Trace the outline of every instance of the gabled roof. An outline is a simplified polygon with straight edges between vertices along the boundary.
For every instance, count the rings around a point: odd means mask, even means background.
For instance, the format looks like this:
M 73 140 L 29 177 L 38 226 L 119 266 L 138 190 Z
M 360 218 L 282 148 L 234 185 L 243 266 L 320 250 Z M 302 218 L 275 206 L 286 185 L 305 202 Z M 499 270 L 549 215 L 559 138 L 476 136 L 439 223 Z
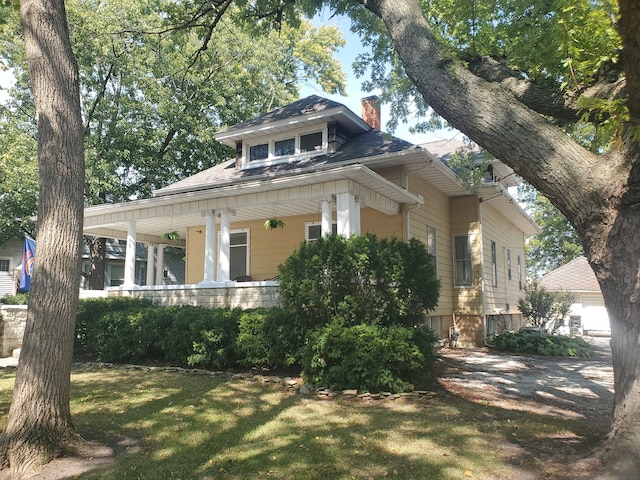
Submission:
M 422 147 L 427 149 L 441 160 L 448 165 L 455 153 L 460 149 L 468 149 L 477 156 L 479 160 L 487 160 L 493 169 L 493 175 L 496 181 L 507 187 L 517 186 L 521 183 L 519 178 L 513 169 L 499 160 L 492 157 L 487 158 L 480 148 L 476 145 L 467 143 L 459 139 L 455 138 L 434 141 L 421 144 Z
M 600 288 L 594 272 L 585 257 L 578 257 L 570 262 L 554 270 L 541 278 L 538 284 L 546 289 L 550 291 L 555 291 L 564 290 L 574 292 L 600 292 Z
M 307 126 L 337 120 L 352 133 L 364 132 L 371 130 L 371 126 L 344 105 L 326 98 L 315 95 L 311 95 L 286 106 L 274 110 L 246 121 L 233 125 L 214 134 L 214 138 L 224 144 L 234 148 L 236 141 L 258 136 L 268 135 L 287 130 L 303 125 Z

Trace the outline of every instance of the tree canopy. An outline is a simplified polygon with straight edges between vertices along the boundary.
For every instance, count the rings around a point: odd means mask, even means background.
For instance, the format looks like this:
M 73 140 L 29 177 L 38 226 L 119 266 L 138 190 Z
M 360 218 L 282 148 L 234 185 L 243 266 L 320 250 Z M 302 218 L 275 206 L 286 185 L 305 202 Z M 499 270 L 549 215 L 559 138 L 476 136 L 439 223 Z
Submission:
M 312 79 L 330 93 L 344 91 L 345 76 L 333 54 L 345 41 L 334 26 L 314 27 L 305 19 L 291 17 L 291 23 L 281 22 L 276 30 L 249 20 L 260 14 L 267 22 L 266 5 L 259 13 L 246 3 L 220 2 L 216 5 L 166 2 L 72 0 L 66 3 L 72 45 L 79 65 L 87 172 L 85 192 L 86 201 L 91 204 L 145 197 L 153 190 L 207 168 L 232 155 L 228 148 L 213 140 L 213 133 L 222 126 L 238 122 L 297 99 L 300 85 Z M 23 218 L 30 218 L 35 212 L 35 189 L 29 187 L 36 157 L 34 113 L 17 13 L 5 8 L 8 20 L 0 29 L 0 52 L 17 79 L 10 101 L 0 119 L 0 125 L 12 135 L 3 136 L 0 158 L 18 159 L 25 166 L 18 171 L 18 162 L 6 167 L 24 175 L 3 177 L 1 202 L 13 207 L 0 209 L 0 244 L 21 231 Z

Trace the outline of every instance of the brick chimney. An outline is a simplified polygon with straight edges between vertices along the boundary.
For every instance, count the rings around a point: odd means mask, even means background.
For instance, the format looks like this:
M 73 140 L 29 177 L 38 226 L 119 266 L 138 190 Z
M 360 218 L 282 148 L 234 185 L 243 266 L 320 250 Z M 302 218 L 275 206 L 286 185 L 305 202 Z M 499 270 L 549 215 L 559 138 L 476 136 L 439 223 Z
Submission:
M 364 121 L 368 123 L 371 127 L 375 129 L 380 130 L 381 126 L 381 110 L 379 97 L 375 95 L 367 97 L 361 99 L 362 111 L 362 117 Z

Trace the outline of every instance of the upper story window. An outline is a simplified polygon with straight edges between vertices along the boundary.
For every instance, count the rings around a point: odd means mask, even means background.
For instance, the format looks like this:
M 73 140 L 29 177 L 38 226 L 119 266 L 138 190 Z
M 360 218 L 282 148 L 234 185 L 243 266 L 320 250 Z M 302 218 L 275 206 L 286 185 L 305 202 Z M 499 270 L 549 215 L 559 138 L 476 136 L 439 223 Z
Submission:
M 322 132 L 315 132 L 310 134 L 300 135 L 300 153 L 317 151 L 322 149 Z
M 274 138 L 268 141 L 263 138 L 257 143 L 244 142 L 243 155 L 245 160 L 242 168 L 251 168 L 285 162 L 295 159 L 299 156 L 310 155 L 317 155 L 326 153 L 328 140 L 328 131 L 326 126 L 303 130 L 300 133 Z
M 276 141 L 274 145 L 274 156 L 280 156 L 291 155 L 295 154 L 295 138 L 291 138 L 283 140 Z
M 269 144 L 264 143 L 256 145 L 250 147 L 249 156 L 250 161 L 254 161 L 258 160 L 267 159 L 269 154 Z

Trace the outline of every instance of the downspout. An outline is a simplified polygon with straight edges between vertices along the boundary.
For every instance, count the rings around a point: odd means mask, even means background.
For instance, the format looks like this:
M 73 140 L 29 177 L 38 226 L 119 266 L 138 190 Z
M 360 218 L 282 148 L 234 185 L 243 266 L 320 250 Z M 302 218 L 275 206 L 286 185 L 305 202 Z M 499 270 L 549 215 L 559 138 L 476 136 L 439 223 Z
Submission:
M 414 209 L 419 208 L 420 204 L 405 204 L 405 240 L 407 243 L 410 239 L 410 226 L 411 228 L 410 219 L 410 211 Z M 403 188 L 407 191 L 409 191 L 409 174 L 403 172 Z
M 480 249 L 480 260 L 481 282 L 481 295 L 482 299 L 481 308 L 481 312 L 483 335 L 483 343 L 486 347 L 487 330 L 486 309 L 485 278 L 484 251 L 483 226 L 483 219 L 482 198 L 480 198 L 478 204 L 478 221 L 479 223 L 478 230 Z

